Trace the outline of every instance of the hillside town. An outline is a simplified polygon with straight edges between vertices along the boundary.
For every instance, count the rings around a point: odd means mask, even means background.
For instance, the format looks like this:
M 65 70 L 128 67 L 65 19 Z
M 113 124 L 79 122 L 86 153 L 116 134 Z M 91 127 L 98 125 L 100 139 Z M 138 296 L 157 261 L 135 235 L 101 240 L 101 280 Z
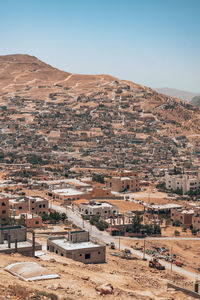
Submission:
M 103 295 L 108 299 L 155 299 L 159 284 L 166 289 L 166 297 L 181 294 L 181 299 L 197 295 L 200 275 L 200 194 L 199 109 L 181 100 L 160 94 L 151 89 L 126 81 L 122 81 L 107 75 L 95 76 L 70 74 L 52 68 L 33 57 L 15 55 L 0 58 L 5 66 L 14 68 L 13 74 L 19 72 L 18 65 L 23 64 L 24 69 L 16 79 L 15 84 L 4 82 L 0 90 L 1 107 L 0 105 L 0 255 L 9 254 L 11 258 L 0 272 L 7 272 L 22 279 L 26 282 L 40 279 L 50 281 L 45 287 L 47 298 L 49 289 L 55 290 L 55 295 L 51 299 L 86 299 L 89 292 L 95 300 Z M 48 71 L 48 82 L 39 77 L 33 82 L 20 79 L 26 71 L 32 74 Z M 74 280 L 71 287 L 73 298 L 64 298 L 65 293 L 70 294 L 64 286 L 64 280 Z M 74 286 L 76 280 L 80 280 L 87 288 L 78 292 Z M 26 274 L 22 273 L 27 263 L 34 272 Z M 133 278 L 134 283 L 122 280 L 124 276 Z M 94 274 L 99 270 L 106 274 L 104 278 Z M 153 290 L 148 291 L 146 281 Z M 144 295 L 147 288 L 149 298 Z M 132 294 L 133 285 L 137 292 Z M 150 285 L 153 276 L 154 287 Z

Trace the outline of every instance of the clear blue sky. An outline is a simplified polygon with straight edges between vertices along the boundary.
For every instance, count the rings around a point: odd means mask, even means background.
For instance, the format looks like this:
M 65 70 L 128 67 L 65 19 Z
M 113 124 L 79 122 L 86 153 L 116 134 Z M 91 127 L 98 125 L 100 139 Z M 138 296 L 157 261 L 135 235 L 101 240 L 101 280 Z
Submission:
M 152 87 L 171 87 L 200 93 L 200 0 L 0 0 L 0 55 L 19 53 L 25 53 L 36 56 L 40 59 L 60 69 L 75 73 L 90 74 L 108 74 Z

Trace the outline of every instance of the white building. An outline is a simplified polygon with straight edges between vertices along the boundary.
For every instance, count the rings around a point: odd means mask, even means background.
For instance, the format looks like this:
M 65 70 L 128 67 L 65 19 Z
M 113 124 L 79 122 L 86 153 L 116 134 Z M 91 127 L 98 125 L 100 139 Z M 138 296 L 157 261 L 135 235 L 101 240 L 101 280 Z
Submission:
M 81 213 L 83 215 L 99 215 L 102 217 L 108 217 L 113 215 L 118 214 L 118 207 L 105 202 L 99 203 L 101 202 L 94 202 L 90 201 L 90 203 L 83 203 L 79 205 L 79 213 Z
M 186 174 L 170 175 L 167 172 L 165 175 L 165 180 L 166 188 L 170 190 L 174 191 L 179 189 L 183 191 L 183 195 L 190 191 L 191 190 L 196 191 L 194 190 L 200 189 L 200 177 L 198 176 L 194 176 Z

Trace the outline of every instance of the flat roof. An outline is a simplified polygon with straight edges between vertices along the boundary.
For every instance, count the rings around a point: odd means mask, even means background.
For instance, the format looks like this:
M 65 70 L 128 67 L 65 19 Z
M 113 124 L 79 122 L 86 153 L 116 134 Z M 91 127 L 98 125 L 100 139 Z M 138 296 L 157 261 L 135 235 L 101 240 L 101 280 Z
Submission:
M 182 206 L 178 204 L 171 204 L 171 203 L 160 205 L 150 205 L 146 203 L 143 203 L 143 205 L 149 208 L 162 210 L 176 208 L 181 208 Z
M 4 244 L 0 244 L 0 251 L 11 250 L 15 249 L 15 243 L 10 243 L 10 248 L 8 248 L 8 243 L 4 241 Z M 32 242 L 26 241 L 22 241 L 24 242 L 17 242 L 17 248 L 32 248 Z
M 64 249 L 69 251 L 72 250 L 78 250 L 90 248 L 96 248 L 102 246 L 102 245 L 92 243 L 91 241 L 86 242 L 74 243 L 69 242 L 68 240 L 64 238 L 65 239 L 51 239 L 52 242 L 58 246 Z
M 56 184 L 69 183 L 74 184 L 85 187 L 90 185 L 89 183 L 89 185 L 77 179 L 60 179 L 62 180 L 57 180 L 41 181 L 35 181 L 38 183 L 45 183 L 50 185 L 52 184 Z
M 101 202 L 103 203 L 99 202 L 95 202 L 94 204 L 88 202 L 86 203 L 79 203 L 82 204 L 85 206 L 92 208 L 113 208 L 111 207 L 115 208 L 116 206 L 109 203 Z
M 82 192 L 81 191 L 70 188 L 65 188 L 67 189 L 58 189 L 51 191 L 56 194 L 65 196 L 76 195 L 81 195 L 84 193 Z

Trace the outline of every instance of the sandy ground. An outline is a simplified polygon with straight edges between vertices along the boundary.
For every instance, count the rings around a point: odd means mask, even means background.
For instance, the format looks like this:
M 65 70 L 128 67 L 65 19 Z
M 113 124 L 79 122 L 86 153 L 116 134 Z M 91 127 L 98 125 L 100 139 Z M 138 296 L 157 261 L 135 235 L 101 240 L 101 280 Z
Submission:
M 95 288 L 102 284 L 111 283 L 114 289 L 113 295 L 105 295 L 104 299 L 138 299 L 142 300 L 159 299 L 180 299 L 185 300 L 189 298 L 181 293 L 166 288 L 167 281 L 172 276 L 166 271 L 160 271 L 149 269 L 148 262 L 144 262 L 139 260 L 133 260 L 129 261 L 107 254 L 107 263 L 95 265 L 87 265 L 67 259 L 51 253 L 46 253 L 48 254 L 37 259 L 24 257 L 18 254 L 8 255 L 0 254 L 0 271 L 1 281 L 0 286 L 1 296 L 5 291 L 9 291 L 9 286 L 15 287 L 16 286 L 20 287 L 22 298 L 18 292 L 17 296 L 11 294 L 10 299 L 24 299 L 24 291 L 28 291 L 30 296 L 33 291 L 38 290 L 47 293 L 51 292 L 59 297 L 58 299 L 68 300 L 83 299 L 101 299 L 102 297 L 97 292 Z M 60 275 L 60 279 L 54 279 L 29 283 L 21 280 L 2 269 L 9 264 L 16 262 L 22 262 L 24 261 L 35 261 L 51 271 Z M 174 280 L 178 283 L 185 282 L 188 286 L 192 286 L 192 282 L 188 282 L 178 275 L 174 275 Z M 1 290 L 1 286 L 4 286 L 4 291 Z M 44 298 L 35 298 L 39 300 Z M 6 298 L 0 298 L 1 299 L 8 299 Z
M 156 239 L 155 241 L 150 240 L 146 240 L 145 243 L 145 248 L 147 249 L 154 250 L 154 247 L 164 247 L 170 251 L 168 251 L 169 255 L 171 252 L 176 255 L 176 260 L 183 263 L 183 267 L 188 270 L 198 273 L 198 272 L 197 268 L 200 267 L 200 239 L 199 241 L 193 240 L 160 240 Z M 142 247 L 144 245 L 144 241 L 134 241 L 130 239 L 122 240 L 122 243 L 127 246 L 133 246 L 137 244 L 138 247 Z

